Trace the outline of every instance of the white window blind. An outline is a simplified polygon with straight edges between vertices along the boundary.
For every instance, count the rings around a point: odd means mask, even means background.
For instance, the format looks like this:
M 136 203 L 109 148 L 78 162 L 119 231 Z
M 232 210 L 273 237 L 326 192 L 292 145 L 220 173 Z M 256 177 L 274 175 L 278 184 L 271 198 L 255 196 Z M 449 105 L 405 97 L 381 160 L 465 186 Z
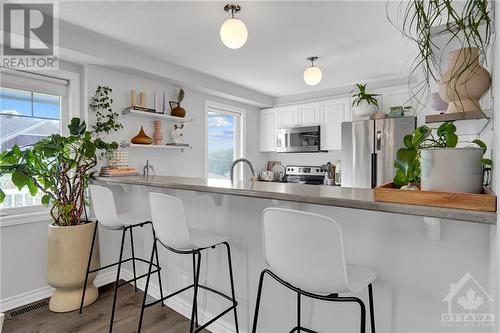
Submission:
M 68 80 L 53 77 L 46 75 L 36 74 L 22 71 L 6 70 L 0 70 L 0 86 L 7 88 L 25 90 L 42 93 L 60 96 L 65 98 L 68 94 L 68 88 L 69 84 Z

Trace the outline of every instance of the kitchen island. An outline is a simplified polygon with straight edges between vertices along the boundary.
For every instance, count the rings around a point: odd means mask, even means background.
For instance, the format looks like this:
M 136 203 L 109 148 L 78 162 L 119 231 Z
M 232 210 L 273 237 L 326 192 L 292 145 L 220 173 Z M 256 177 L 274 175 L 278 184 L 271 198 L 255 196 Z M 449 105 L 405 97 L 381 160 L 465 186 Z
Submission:
M 174 189 L 187 190 L 238 196 L 287 201 L 339 207 L 360 209 L 419 216 L 449 219 L 463 221 L 496 224 L 496 213 L 457 209 L 441 208 L 426 206 L 397 204 L 393 203 L 379 202 L 374 200 L 374 191 L 370 189 L 347 188 L 331 186 L 308 185 L 289 183 L 263 182 L 259 181 L 237 182 L 233 184 L 228 180 L 187 177 L 152 176 L 127 176 L 123 177 L 97 177 L 98 181 L 107 182 L 111 184 L 118 184 L 141 185 Z
M 261 216 L 263 208 L 275 206 L 308 211 L 328 216 L 337 221 L 342 229 L 346 259 L 349 263 L 373 268 L 379 273 L 374 285 L 376 323 L 378 332 L 449 332 L 441 321 L 441 314 L 448 312 L 447 302 L 442 302 L 452 283 L 456 283 L 468 272 L 487 290 L 492 289 L 496 273 L 490 269 L 490 262 L 495 260 L 495 245 L 492 239 L 496 229 L 496 214 L 461 210 L 386 203 L 373 201 L 373 190 L 282 183 L 250 182 L 236 182 L 233 186 L 228 180 L 210 180 L 202 178 L 155 176 L 132 176 L 115 178 L 97 177 L 95 182 L 113 189 L 118 210 L 148 215 L 148 192 L 161 192 L 179 197 L 184 203 L 189 224 L 193 227 L 229 236 L 231 246 L 241 332 L 250 332 L 259 273 L 266 266 L 263 253 Z M 295 322 L 295 295 L 270 280 L 264 284 L 263 302 L 259 319 L 259 332 L 268 333 L 286 332 Z M 302 317 L 305 326 L 321 332 L 352 332 L 358 330 L 358 310 L 353 306 L 304 300 Z M 170 254 L 160 248 L 163 286 L 169 293 L 192 282 L 191 259 Z M 221 290 L 228 290 L 227 269 L 223 249 L 214 249 L 204 257 L 200 282 Z M 100 229 L 99 237 L 102 265 L 116 258 L 121 235 Z M 199 299 L 200 318 L 202 322 L 228 305 L 216 297 L 202 293 Z M 137 257 L 149 258 L 152 241 L 149 230 L 141 230 L 134 239 Z M 167 304 L 182 315 L 190 316 L 191 295 L 187 294 L 170 299 Z M 441 237 L 438 241 L 427 238 L 425 220 L 428 216 L 441 220 Z M 228 315 L 208 329 L 216 333 L 234 332 L 232 316 Z M 158 284 L 155 276 L 152 280 L 151 296 L 158 296 Z M 362 291 L 357 296 L 367 301 L 367 291 Z M 146 271 L 146 265 L 139 265 L 137 270 Z M 130 277 L 130 268 L 126 269 L 124 278 Z M 492 303 L 482 311 L 493 309 Z M 456 221 L 480 222 L 465 223 Z M 144 281 L 138 285 L 144 287 Z

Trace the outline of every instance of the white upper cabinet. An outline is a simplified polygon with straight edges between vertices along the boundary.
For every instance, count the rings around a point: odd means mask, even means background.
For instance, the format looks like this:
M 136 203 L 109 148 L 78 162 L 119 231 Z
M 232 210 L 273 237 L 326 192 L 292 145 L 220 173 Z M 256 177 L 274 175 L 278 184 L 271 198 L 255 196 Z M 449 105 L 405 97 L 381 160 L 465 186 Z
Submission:
M 297 105 L 292 105 L 290 106 L 280 107 L 277 109 L 278 117 L 278 128 L 293 127 L 297 125 L 298 119 L 298 110 Z
M 383 95 L 383 111 L 388 114 L 389 114 L 391 107 L 403 106 L 404 107 L 412 107 L 412 100 L 410 97 L 410 93 L 407 87 L 406 89 L 402 89 L 386 92 Z
M 309 104 L 304 104 L 298 105 L 298 120 L 297 125 L 301 126 L 305 126 L 320 125 L 319 108 L 319 103 L 307 103 Z
M 345 97 L 324 101 L 319 104 L 321 125 L 321 150 L 341 150 L 341 123 L 345 121 L 349 121 L 350 119 L 349 97 Z
M 277 118 L 277 114 L 276 109 L 264 109 L 260 111 L 260 135 L 259 152 L 268 152 L 275 151 L 276 145 L 276 138 Z

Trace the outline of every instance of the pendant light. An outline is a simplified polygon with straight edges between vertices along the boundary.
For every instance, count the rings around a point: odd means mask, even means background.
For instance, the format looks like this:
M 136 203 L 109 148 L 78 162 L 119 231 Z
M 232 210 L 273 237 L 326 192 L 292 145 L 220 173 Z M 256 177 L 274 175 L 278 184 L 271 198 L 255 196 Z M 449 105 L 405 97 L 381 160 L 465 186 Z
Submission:
M 318 59 L 318 57 L 314 56 L 312 57 L 308 57 L 307 60 L 311 62 L 311 66 L 305 69 L 303 76 L 305 83 L 311 86 L 315 86 L 316 85 L 321 81 L 322 77 L 322 72 L 320 68 L 315 66 L 314 65 L 314 61 Z
M 225 12 L 231 13 L 231 18 L 227 19 L 222 25 L 220 29 L 220 37 L 222 41 L 228 48 L 235 49 L 241 48 L 245 44 L 247 40 L 248 34 L 247 28 L 244 22 L 234 17 L 234 14 L 240 11 L 241 7 L 236 4 L 227 4 L 224 8 Z

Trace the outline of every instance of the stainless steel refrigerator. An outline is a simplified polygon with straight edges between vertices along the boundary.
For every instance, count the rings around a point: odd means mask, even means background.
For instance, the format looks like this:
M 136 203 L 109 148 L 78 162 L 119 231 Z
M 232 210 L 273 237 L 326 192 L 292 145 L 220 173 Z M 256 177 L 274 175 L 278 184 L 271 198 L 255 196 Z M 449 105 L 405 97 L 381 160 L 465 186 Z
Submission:
M 403 146 L 403 139 L 406 134 L 412 133 L 416 126 L 416 117 L 401 117 L 399 118 L 389 118 L 348 122 L 342 122 L 342 151 L 341 168 L 342 172 L 341 185 L 346 187 L 365 188 L 373 188 L 393 180 L 394 174 L 394 162 L 397 150 Z

